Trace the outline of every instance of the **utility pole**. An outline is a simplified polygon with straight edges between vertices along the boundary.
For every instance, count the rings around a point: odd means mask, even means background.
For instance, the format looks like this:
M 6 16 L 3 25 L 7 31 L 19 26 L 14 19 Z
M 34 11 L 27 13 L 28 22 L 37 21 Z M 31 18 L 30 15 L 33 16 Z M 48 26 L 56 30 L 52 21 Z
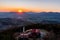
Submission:
M 25 32 L 25 26 L 23 26 L 23 32 Z

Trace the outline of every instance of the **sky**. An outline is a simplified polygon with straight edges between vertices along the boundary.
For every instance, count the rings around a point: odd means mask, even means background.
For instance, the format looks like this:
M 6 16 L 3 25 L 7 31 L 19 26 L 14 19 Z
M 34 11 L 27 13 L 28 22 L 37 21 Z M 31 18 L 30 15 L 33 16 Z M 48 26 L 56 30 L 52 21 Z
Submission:
M 48 12 L 52 11 L 53 12 L 60 12 L 60 0 L 0 0 L 0 12 L 7 11 L 15 11 L 19 10 L 28 11 L 26 12 L 30 11 L 37 12 L 41 12 L 43 11 L 46 12 L 44 11 Z

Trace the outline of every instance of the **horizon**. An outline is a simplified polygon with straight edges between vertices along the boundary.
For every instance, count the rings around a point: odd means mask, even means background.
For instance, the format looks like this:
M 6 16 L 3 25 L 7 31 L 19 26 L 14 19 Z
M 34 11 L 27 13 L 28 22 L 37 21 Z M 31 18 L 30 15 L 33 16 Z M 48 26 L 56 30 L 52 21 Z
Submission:
M 41 11 L 43 12 L 37 12 L 30 11 L 26 12 L 22 12 L 22 13 L 29 13 L 27 12 L 38 13 L 60 13 L 60 12 L 50 12 L 52 11 L 47 12 Z M 6 13 L 6 12 L 0 12 L 1 13 Z M 14 12 L 10 11 L 10 12 L 15 13 L 15 12 Z M 16 12 L 17 13 L 21 13 L 21 12 Z M 8 13 L 9 13 L 8 11 L 7 14 Z

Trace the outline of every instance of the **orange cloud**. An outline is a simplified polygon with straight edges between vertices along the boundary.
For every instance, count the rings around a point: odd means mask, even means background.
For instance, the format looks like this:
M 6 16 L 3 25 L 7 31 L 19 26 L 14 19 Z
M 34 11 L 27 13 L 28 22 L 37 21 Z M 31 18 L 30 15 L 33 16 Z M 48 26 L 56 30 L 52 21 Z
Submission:
M 21 9 L 22 10 L 25 12 L 28 12 L 30 10 L 23 8 L 10 8 L 4 7 L 0 7 L 0 12 L 3 11 L 7 11 L 8 13 L 8 11 L 12 12 L 16 12 Z
M 12 8 L 4 7 L 0 7 L 0 12 L 17 12 L 19 10 L 23 10 L 25 12 L 33 11 L 34 12 L 43 12 L 41 11 L 48 12 L 50 11 L 55 12 L 60 12 L 60 10 L 56 9 L 44 9 L 40 8 L 42 9 L 34 8 L 35 9 L 29 8 Z

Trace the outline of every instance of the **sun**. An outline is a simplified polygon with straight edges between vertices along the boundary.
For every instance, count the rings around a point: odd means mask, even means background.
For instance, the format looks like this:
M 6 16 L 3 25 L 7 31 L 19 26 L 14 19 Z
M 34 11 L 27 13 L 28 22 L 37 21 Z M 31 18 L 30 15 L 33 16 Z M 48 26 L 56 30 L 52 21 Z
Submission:
M 20 13 L 24 11 L 20 9 L 20 10 L 17 11 L 20 12 Z
M 24 14 L 22 9 L 20 9 L 16 12 L 19 12 L 17 13 L 21 15 Z

